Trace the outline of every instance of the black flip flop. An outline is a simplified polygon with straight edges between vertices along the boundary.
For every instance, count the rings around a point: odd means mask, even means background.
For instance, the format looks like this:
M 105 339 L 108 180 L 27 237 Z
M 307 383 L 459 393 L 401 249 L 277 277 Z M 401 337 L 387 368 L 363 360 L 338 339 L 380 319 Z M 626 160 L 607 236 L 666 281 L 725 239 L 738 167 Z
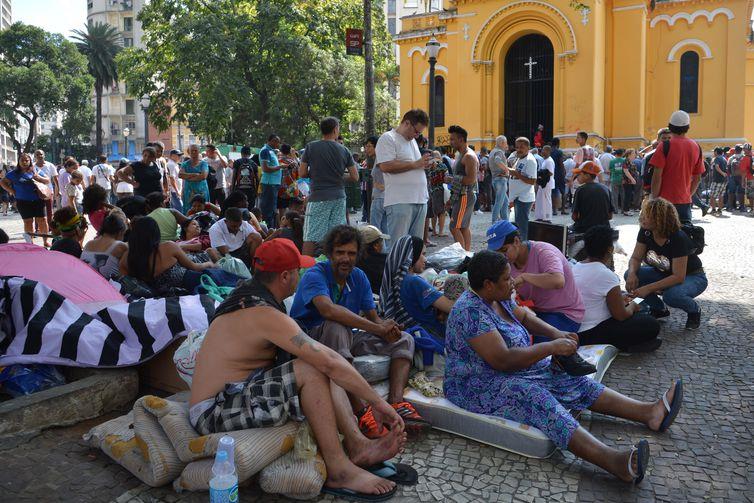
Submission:
M 639 443 L 632 447 L 628 460 L 628 469 L 629 473 L 633 479 L 633 483 L 637 485 L 643 481 L 649 462 L 650 457 L 649 444 L 647 440 L 641 440 Z M 633 455 L 636 451 L 637 455 L 637 469 L 638 473 L 633 471 L 632 464 Z
M 329 488 L 325 486 L 322 489 L 321 493 L 332 495 L 336 497 L 350 501 L 367 502 L 379 502 L 391 499 L 395 494 L 397 490 L 397 485 L 391 491 L 381 494 L 371 494 L 361 493 L 345 488 Z
M 408 464 L 396 463 L 388 461 L 385 461 L 366 468 L 366 470 L 375 475 L 393 482 L 397 484 L 409 486 L 417 484 L 418 480 L 418 474 L 416 470 Z
M 662 401 L 668 413 L 663 420 L 657 432 L 664 432 L 672 425 L 678 414 L 681 408 L 683 400 L 683 383 L 682 379 L 678 379 L 675 386 L 674 397 L 669 405 L 667 401 L 667 391 L 663 394 Z

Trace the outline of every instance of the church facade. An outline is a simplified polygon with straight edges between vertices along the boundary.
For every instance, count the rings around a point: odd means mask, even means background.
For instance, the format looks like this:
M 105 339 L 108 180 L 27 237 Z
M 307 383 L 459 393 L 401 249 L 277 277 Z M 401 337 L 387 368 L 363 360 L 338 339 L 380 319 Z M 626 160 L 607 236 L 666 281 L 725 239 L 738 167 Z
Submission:
M 659 128 L 666 126 L 671 113 L 679 108 L 691 113 L 691 135 L 706 148 L 754 140 L 754 47 L 751 43 L 752 0 L 654 0 L 650 2 L 638 0 L 446 0 L 443 11 L 403 17 L 402 30 L 394 39 L 400 47 L 400 103 L 402 112 L 415 107 L 429 109 L 429 66 L 425 44 L 433 36 L 442 44 L 436 63 L 435 92 L 436 145 L 448 145 L 447 127 L 456 123 L 468 130 L 471 144 L 492 147 L 497 135 L 533 137 L 538 125 L 543 125 L 545 138 L 560 137 L 565 147 L 574 146 L 576 131 L 588 131 L 591 144 L 610 144 L 620 147 L 636 147 L 654 139 Z

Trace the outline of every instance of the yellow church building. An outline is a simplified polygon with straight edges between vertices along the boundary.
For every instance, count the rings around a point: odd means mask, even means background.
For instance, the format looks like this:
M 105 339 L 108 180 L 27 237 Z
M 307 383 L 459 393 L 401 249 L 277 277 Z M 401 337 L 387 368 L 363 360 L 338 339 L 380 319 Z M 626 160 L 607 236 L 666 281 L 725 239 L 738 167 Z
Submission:
M 610 144 L 621 147 L 635 147 L 655 138 L 658 129 L 667 125 L 670 114 L 678 108 L 691 113 L 691 135 L 706 148 L 754 140 L 754 47 L 751 43 L 752 0 L 678 0 L 645 2 L 640 0 L 445 0 L 443 10 L 402 18 L 402 31 L 393 38 L 400 47 L 400 104 L 402 112 L 415 107 L 429 109 L 429 66 L 425 44 L 433 35 L 441 44 L 436 66 L 436 145 L 448 145 L 447 127 L 456 123 L 468 130 L 470 144 L 492 146 L 497 135 L 533 137 L 538 124 L 544 125 L 544 138 L 560 137 L 565 147 L 573 146 L 576 131 L 588 131 L 591 144 Z

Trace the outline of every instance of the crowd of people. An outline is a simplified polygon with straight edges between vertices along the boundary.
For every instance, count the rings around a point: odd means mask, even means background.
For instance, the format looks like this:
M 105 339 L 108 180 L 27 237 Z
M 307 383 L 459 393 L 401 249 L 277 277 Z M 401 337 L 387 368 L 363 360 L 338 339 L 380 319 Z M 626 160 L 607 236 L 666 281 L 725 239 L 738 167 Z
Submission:
M 624 352 L 649 352 L 660 347 L 661 322 L 674 307 L 687 313 L 686 330 L 698 329 L 702 311 L 696 299 L 707 287 L 698 236 L 691 231 L 691 203 L 700 204 L 699 185 L 712 172 L 709 197 L 713 215 L 719 215 L 725 202 L 744 212 L 754 189 L 750 145 L 735 147 L 729 158 L 721 147 L 708 167 L 700 146 L 688 137 L 689 114 L 675 112 L 652 145 L 640 151 L 609 149 L 599 155 L 580 132 L 573 153 L 564 153 L 557 138 L 545 143 L 540 131 L 534 150 L 526 137 L 515 138 L 512 151 L 504 135 L 497 138 L 494 150 L 475 153 L 462 126 L 449 127 L 452 160 L 446 151 L 428 150 L 422 135 L 429 119 L 423 110 L 409 110 L 394 129 L 366 140 L 362 163 L 342 143 L 339 120 L 329 116 L 320 122 L 321 137 L 298 151 L 272 134 L 257 155 L 247 146 L 232 163 L 212 145 L 167 153 L 158 141 L 144 148 L 140 161 L 110 166 L 103 155 L 92 168 L 69 157 L 60 169 L 44 161 L 44 152 L 21 156 L 17 168 L 5 174 L 0 186 L 15 199 L 28 242 L 40 235 L 44 245 L 80 258 L 107 278 L 138 281 L 158 297 L 195 292 L 206 274 L 218 283 L 236 287 L 216 310 L 197 358 L 190 400 L 190 422 L 201 434 L 271 426 L 307 417 L 327 467 L 327 490 L 386 495 L 396 486 L 368 469 L 402 451 L 409 433 L 425 431 L 431 426 L 404 397 L 415 352 L 415 327 L 441 342 L 446 356 L 444 392 L 447 399 L 466 410 L 515 420 L 541 429 L 553 442 L 626 481 L 641 482 L 650 457 L 646 439 L 625 452 L 608 447 L 583 429 L 569 411 L 587 409 L 643 423 L 653 431 L 667 431 L 682 407 L 684 382 L 678 378 L 657 402 L 638 402 L 585 377 L 596 370 L 575 351 L 584 344 L 612 344 Z M 465 264 L 466 273 L 438 288 L 424 276 L 431 236 L 442 236 L 447 215 L 452 236 L 465 250 L 472 250 L 471 215 L 484 209 L 492 212 L 485 247 Z M 575 264 L 553 245 L 527 237 L 533 207 L 535 220 L 550 221 L 554 214 L 572 212 L 574 233 L 583 234 L 585 257 Z M 613 267 L 614 237 L 610 221 L 619 207 L 626 215 L 638 208 L 640 228 L 625 277 L 625 292 Z M 355 357 L 377 354 L 389 358 L 389 390 L 385 400 L 351 366 Z M 352 226 L 355 190 L 361 193 L 363 226 Z M 84 240 L 90 224 L 97 237 Z

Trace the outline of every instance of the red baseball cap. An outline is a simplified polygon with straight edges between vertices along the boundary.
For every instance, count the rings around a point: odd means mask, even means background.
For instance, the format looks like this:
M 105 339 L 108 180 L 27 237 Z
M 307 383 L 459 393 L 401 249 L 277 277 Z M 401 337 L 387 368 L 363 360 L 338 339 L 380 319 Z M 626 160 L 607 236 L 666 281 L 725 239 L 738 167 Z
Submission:
M 281 272 L 294 269 L 311 267 L 315 265 L 315 260 L 311 257 L 301 255 L 295 244 L 291 240 L 283 238 L 276 238 L 269 241 L 264 242 L 256 249 L 254 257 L 254 268 L 257 270 L 271 272 Z

